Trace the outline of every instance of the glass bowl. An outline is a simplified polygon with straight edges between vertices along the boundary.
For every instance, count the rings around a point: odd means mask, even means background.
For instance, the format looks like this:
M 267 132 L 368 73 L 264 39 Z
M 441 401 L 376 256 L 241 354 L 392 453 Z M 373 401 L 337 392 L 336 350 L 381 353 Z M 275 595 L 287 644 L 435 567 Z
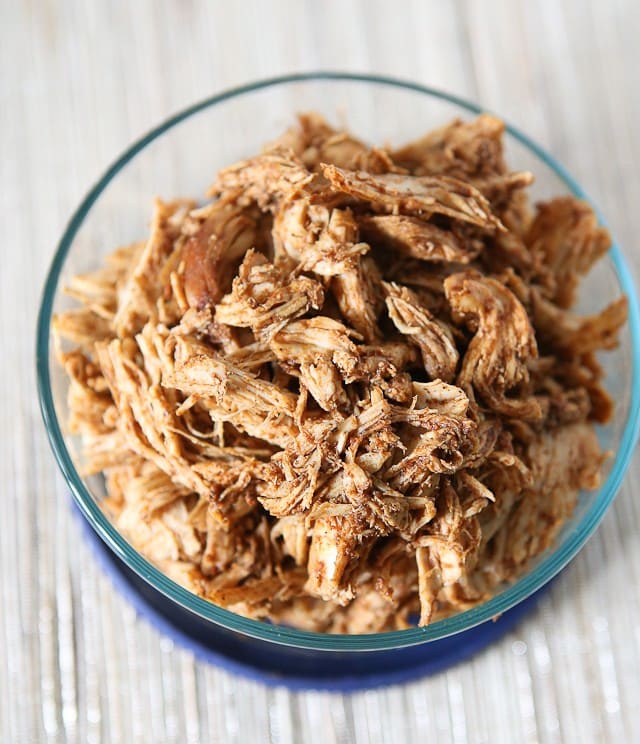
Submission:
M 553 548 L 537 558 L 527 573 L 481 605 L 425 627 L 384 633 L 342 636 L 301 631 L 241 617 L 200 598 L 163 575 L 125 540 L 98 505 L 105 492 L 102 477 L 82 478 L 74 466 L 74 439 L 65 433 L 67 380 L 55 360 L 50 339 L 51 316 L 71 305 L 61 290 L 72 275 L 97 268 L 106 254 L 119 245 L 138 241 L 147 229 L 153 197 L 202 196 L 219 168 L 251 154 L 290 125 L 297 111 L 315 110 L 374 144 L 403 143 L 455 117 L 468 117 L 481 112 L 481 108 L 450 95 L 407 82 L 353 74 L 322 73 L 294 75 L 248 85 L 210 98 L 175 115 L 133 144 L 108 170 L 88 194 L 71 219 L 57 249 L 44 289 L 37 330 L 37 367 L 40 402 L 51 445 L 76 502 L 91 526 L 119 559 L 165 597 L 220 629 L 293 648 L 340 652 L 393 649 L 434 641 L 472 628 L 522 602 L 548 582 L 575 556 L 599 523 L 621 484 L 638 435 L 640 400 L 640 322 L 637 297 L 621 251 L 615 245 L 606 259 L 599 263 L 582 285 L 579 311 L 594 311 L 624 292 L 630 300 L 629 324 L 622 331 L 620 348 L 603 356 L 607 387 L 616 402 L 614 419 L 599 432 L 603 446 L 612 452 L 607 464 L 601 489 L 581 495 L 572 519 L 565 525 Z M 584 199 L 586 195 L 561 166 L 532 141 L 512 127 L 507 127 L 506 146 L 511 168 L 531 170 L 537 178 L 531 196 L 536 199 L 571 193 Z

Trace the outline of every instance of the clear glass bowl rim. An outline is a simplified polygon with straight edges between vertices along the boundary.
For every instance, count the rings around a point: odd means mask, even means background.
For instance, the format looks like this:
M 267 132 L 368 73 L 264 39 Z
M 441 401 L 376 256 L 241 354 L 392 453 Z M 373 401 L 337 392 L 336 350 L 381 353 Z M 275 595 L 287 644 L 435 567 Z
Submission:
M 467 630 L 508 610 L 550 581 L 576 554 L 595 530 L 619 488 L 633 452 L 640 428 L 640 310 L 632 277 L 618 245 L 614 243 L 610 255 L 621 287 L 629 299 L 629 323 L 632 347 L 632 386 L 629 412 L 618 451 L 610 473 L 591 507 L 566 541 L 530 572 L 496 596 L 481 605 L 425 627 L 384 633 L 353 635 L 326 634 L 296 630 L 242 617 L 215 605 L 185 589 L 167 577 L 135 550 L 108 520 L 84 484 L 73 463 L 56 416 L 51 386 L 49 363 L 50 327 L 53 303 L 66 256 L 83 221 L 102 192 L 123 167 L 151 142 L 187 118 L 219 103 L 263 89 L 308 81 L 341 81 L 393 87 L 426 95 L 454 104 L 475 115 L 486 110 L 457 96 L 415 83 L 383 76 L 326 71 L 294 74 L 267 79 L 234 88 L 199 102 L 170 117 L 131 145 L 108 169 L 88 193 L 71 218 L 57 247 L 44 287 L 37 325 L 36 356 L 38 392 L 42 415 L 54 455 L 81 512 L 101 538 L 124 563 L 169 599 L 222 627 L 258 639 L 293 647 L 331 651 L 359 651 L 393 649 L 435 640 Z M 578 198 L 590 201 L 582 189 L 561 165 L 543 149 L 513 126 L 506 124 L 508 133 L 531 151 L 550 168 Z

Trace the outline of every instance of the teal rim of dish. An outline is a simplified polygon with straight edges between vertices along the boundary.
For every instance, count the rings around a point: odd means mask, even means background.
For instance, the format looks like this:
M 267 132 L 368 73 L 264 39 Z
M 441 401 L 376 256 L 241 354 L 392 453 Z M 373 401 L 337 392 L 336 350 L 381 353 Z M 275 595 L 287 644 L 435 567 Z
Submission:
M 387 77 L 327 71 L 286 75 L 234 88 L 196 103 L 171 117 L 142 137 L 125 151 L 94 185 L 71 218 L 59 243 L 45 283 L 38 319 L 36 356 L 38 389 L 41 411 L 54 454 L 81 511 L 94 529 L 120 559 L 150 584 L 183 607 L 223 627 L 257 639 L 300 648 L 336 651 L 361 651 L 399 648 L 435 640 L 469 629 L 508 610 L 551 580 L 577 553 L 596 528 L 619 488 L 633 452 L 640 428 L 640 310 L 631 274 L 618 246 L 614 241 L 610 254 L 621 287 L 629 299 L 629 323 L 632 347 L 632 383 L 630 405 L 621 442 L 610 473 L 591 507 L 562 546 L 542 561 L 530 572 L 481 605 L 425 627 L 383 633 L 352 635 L 326 634 L 293 629 L 246 618 L 219 607 L 187 590 L 166 576 L 134 549 L 109 521 L 85 486 L 73 463 L 56 416 L 51 388 L 49 365 L 50 326 L 53 302 L 61 272 L 69 249 L 84 219 L 103 190 L 125 165 L 150 143 L 190 116 L 230 99 L 267 88 L 302 82 L 335 81 L 359 82 L 398 88 L 426 95 L 454 104 L 476 115 L 486 110 L 459 97 L 418 84 Z M 506 131 L 552 169 L 575 196 L 593 204 L 573 178 L 543 149 L 514 127 L 507 124 Z M 597 211 L 601 224 L 605 224 Z

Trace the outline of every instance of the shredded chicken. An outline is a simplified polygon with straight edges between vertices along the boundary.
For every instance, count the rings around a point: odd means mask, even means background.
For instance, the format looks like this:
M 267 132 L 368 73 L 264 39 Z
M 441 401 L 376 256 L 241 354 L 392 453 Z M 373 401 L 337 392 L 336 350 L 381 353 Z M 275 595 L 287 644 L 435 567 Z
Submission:
M 487 201 L 478 190 L 464 181 L 446 176 L 425 176 L 421 177 L 393 174 L 375 175 L 359 171 L 351 171 L 332 165 L 323 165 L 323 173 L 335 191 L 372 205 L 392 214 L 402 213 L 419 215 L 427 218 L 433 215 L 443 215 L 463 222 L 467 222 L 490 231 L 502 227 L 500 221 L 494 216 Z
M 80 305 L 54 318 L 56 349 L 69 379 L 69 430 L 81 439 L 80 466 L 84 475 L 104 473 L 107 495 L 102 505 L 131 543 L 170 577 L 204 598 L 244 615 L 322 632 L 367 633 L 421 625 L 484 602 L 499 586 L 523 573 L 533 557 L 549 547 L 571 513 L 582 489 L 596 489 L 604 458 L 593 425 L 607 422 L 614 405 L 604 389 L 596 353 L 615 347 L 628 310 L 624 296 L 593 316 L 581 317 L 571 312 L 580 279 L 611 244 L 588 204 L 567 196 L 529 208 L 526 189 L 532 174 L 509 171 L 502 151 L 503 122 L 489 115 L 449 124 L 395 151 L 372 147 L 310 113 L 258 155 L 220 171 L 204 207 L 189 201 L 157 202 L 147 240 L 116 251 L 98 271 L 72 278 L 67 292 Z
M 384 285 L 387 292 L 386 303 L 389 316 L 397 329 L 420 348 L 425 369 L 431 379 L 441 379 L 449 383 L 454 378 L 459 356 L 452 333 L 445 323 L 434 318 L 427 308 L 422 306 L 416 294 L 406 287 L 401 287 L 394 283 Z
M 472 272 L 464 272 L 451 275 L 444 282 L 445 293 L 454 315 L 476 333 L 468 344 L 457 381 L 464 390 L 474 390 L 492 410 L 499 414 L 533 420 L 540 418 L 541 410 L 538 403 L 528 392 L 527 387 L 529 380 L 528 363 L 538 355 L 535 333 L 525 309 L 512 292 L 500 281 Z M 507 392 L 515 393 L 508 396 Z
M 404 215 L 377 215 L 361 219 L 360 224 L 364 237 L 379 245 L 387 245 L 391 252 L 399 252 L 423 261 L 468 263 L 477 257 L 484 247 L 483 242 L 477 238 L 466 240 L 451 230 L 445 230 L 420 218 Z

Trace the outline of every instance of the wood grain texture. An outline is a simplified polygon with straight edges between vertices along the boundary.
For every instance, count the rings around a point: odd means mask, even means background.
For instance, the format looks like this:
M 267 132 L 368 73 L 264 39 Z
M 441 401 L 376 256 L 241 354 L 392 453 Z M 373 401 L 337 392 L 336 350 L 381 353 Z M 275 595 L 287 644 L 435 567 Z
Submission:
M 261 77 L 293 71 L 336 68 L 401 76 L 460 94 L 503 114 L 557 156 L 600 205 L 639 277 L 638 218 L 640 199 L 640 6 L 631 0 L 417 2 L 245 0 L 242 4 L 160 0 L 0 2 L 0 189 L 3 217 L 0 280 L 0 337 L 4 342 L 0 395 L 2 495 L 0 499 L 0 742 L 314 742 L 402 744 L 409 741 L 466 742 L 640 742 L 640 540 L 640 462 L 637 456 L 619 497 L 598 532 L 529 619 L 503 641 L 466 664 L 415 684 L 348 696 L 269 690 L 200 663 L 139 620 L 96 567 L 70 515 L 67 493 L 49 450 L 36 402 L 33 356 L 35 315 L 48 263 L 66 220 L 90 184 L 131 140 L 180 107 L 225 88 Z

